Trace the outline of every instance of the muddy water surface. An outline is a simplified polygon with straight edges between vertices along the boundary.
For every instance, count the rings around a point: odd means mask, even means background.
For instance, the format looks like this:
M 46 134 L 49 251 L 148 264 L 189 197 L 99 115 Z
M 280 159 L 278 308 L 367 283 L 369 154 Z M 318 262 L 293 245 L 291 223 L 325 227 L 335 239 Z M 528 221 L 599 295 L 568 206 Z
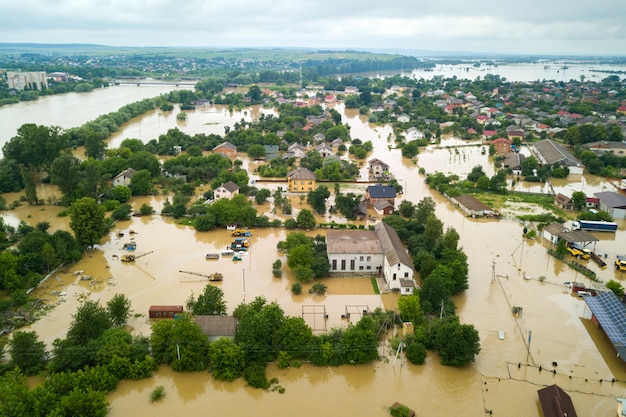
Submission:
M 455 227 L 469 259 L 470 289 L 455 299 L 462 322 L 473 324 L 480 332 L 482 350 L 475 363 L 461 370 L 440 366 L 438 356 L 430 352 L 425 366 L 414 366 L 398 358 L 384 344 L 381 348 L 382 362 L 365 366 L 322 369 L 306 365 L 298 369 L 280 370 L 270 366 L 268 375 L 277 377 L 285 394 L 248 389 L 242 379 L 232 383 L 215 382 L 208 373 L 181 374 L 162 367 L 150 381 L 124 381 L 110 397 L 112 417 L 149 413 L 154 416 L 199 415 L 208 411 L 222 415 L 256 414 L 261 416 L 320 415 L 388 415 L 386 408 L 397 400 L 406 404 L 423 416 L 446 415 L 484 416 L 487 409 L 500 416 L 540 416 L 536 391 L 545 385 L 557 383 L 571 395 L 579 415 L 612 416 L 615 412 L 615 396 L 626 394 L 626 384 L 609 380 L 626 381 L 625 366 L 601 331 L 590 325 L 588 309 L 580 298 L 571 295 L 565 281 L 590 281 L 548 255 L 543 241 L 522 241 L 523 224 L 514 220 L 470 220 L 439 194 L 429 191 L 417 169 L 469 172 L 478 163 L 489 169 L 488 159 L 477 146 L 458 150 L 434 149 L 422 153 L 413 161 L 402 158 L 399 150 L 388 148 L 388 128 L 370 125 L 354 112 L 345 115 L 355 137 L 374 142 L 375 149 L 367 158 L 378 157 L 390 165 L 393 173 L 404 181 L 406 199 L 416 202 L 429 195 L 437 202 L 437 214 L 447 227 Z M 302 316 L 317 331 L 349 324 L 340 317 L 349 309 L 396 308 L 397 295 L 374 295 L 369 278 L 328 279 L 328 295 L 318 297 L 307 294 L 291 295 L 292 275 L 286 268 L 281 279 L 271 277 L 271 263 L 277 259 L 286 260 L 275 245 L 287 235 L 284 230 L 253 230 L 250 252 L 239 263 L 225 257 L 213 262 L 205 259 L 206 252 L 220 252 L 232 239 L 225 230 L 201 233 L 157 215 L 119 222 L 101 244 L 65 273 L 57 273 L 34 293 L 56 306 L 45 318 L 31 326 L 47 344 L 63 335 L 81 299 L 109 300 L 116 292 L 129 296 L 135 314 L 130 324 L 137 333 L 149 334 L 148 307 L 153 304 L 184 304 L 191 293 L 199 294 L 208 282 L 180 271 L 225 274 L 222 282 L 214 283 L 223 289 L 229 313 L 240 303 L 261 295 L 280 304 L 287 315 Z M 68 218 L 53 218 L 56 209 L 46 206 L 42 208 L 20 208 L 4 215 L 34 222 L 45 217 L 56 227 L 67 227 Z M 598 235 L 597 251 L 607 253 L 609 262 L 626 247 L 626 225 L 622 221 L 617 235 Z M 124 243 L 132 239 L 137 243 L 136 255 L 146 254 L 133 263 L 120 263 Z M 623 274 L 588 263 L 602 280 L 617 279 L 623 281 Z M 149 403 L 149 392 L 157 385 L 165 385 L 167 398 L 157 404 Z M 159 211 L 165 199 L 161 196 L 133 200 L 136 208 L 146 201 Z M 75 273 L 80 270 L 93 278 L 82 282 Z M 522 307 L 521 315 L 512 315 L 513 306 Z M 301 209 L 298 197 L 291 199 L 295 209 Z M 499 339 L 498 331 L 504 331 L 504 340 Z M 267 215 L 274 216 L 268 202 Z M 325 321 L 319 311 L 329 315 Z

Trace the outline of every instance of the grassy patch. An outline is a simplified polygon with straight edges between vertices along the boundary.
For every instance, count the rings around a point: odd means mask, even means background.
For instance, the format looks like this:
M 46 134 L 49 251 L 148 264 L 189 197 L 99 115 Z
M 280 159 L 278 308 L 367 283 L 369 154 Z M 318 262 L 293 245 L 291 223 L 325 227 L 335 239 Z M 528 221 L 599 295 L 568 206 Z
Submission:
M 377 284 L 377 281 L 375 277 L 372 277 L 371 280 L 372 285 L 374 293 L 375 294 L 380 294 L 380 292 L 379 288 Z

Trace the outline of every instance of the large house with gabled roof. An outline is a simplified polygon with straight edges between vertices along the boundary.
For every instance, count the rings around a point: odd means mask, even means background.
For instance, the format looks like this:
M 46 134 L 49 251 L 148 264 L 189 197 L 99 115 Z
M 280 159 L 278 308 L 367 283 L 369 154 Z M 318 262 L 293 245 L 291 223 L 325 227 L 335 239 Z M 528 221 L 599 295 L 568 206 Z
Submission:
M 308 169 L 304 167 L 300 167 L 293 171 L 288 174 L 288 192 L 294 192 L 307 193 L 316 189 L 316 177 L 315 173 Z
M 347 230 L 343 229 L 329 230 L 326 237 L 328 258 L 330 263 L 330 273 L 337 275 L 353 274 L 372 275 L 379 275 L 384 278 L 387 289 L 399 291 L 403 295 L 410 295 L 417 286 L 414 280 L 414 268 L 413 263 L 397 233 L 392 227 L 380 221 L 374 226 L 374 230 Z
M 541 165 L 549 165 L 558 164 L 568 168 L 571 174 L 582 175 L 584 170 L 584 165 L 567 150 L 561 145 L 551 140 L 547 139 L 535 143 L 531 148 L 532 152 L 537 158 Z

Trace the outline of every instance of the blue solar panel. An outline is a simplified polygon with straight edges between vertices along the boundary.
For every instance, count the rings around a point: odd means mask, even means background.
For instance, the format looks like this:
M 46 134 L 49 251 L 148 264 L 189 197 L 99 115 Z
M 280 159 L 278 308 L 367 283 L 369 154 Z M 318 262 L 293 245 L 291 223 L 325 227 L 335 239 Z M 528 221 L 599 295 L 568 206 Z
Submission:
M 626 307 L 613 292 L 609 291 L 595 296 L 585 296 L 584 299 L 601 326 L 624 361 L 626 361 Z

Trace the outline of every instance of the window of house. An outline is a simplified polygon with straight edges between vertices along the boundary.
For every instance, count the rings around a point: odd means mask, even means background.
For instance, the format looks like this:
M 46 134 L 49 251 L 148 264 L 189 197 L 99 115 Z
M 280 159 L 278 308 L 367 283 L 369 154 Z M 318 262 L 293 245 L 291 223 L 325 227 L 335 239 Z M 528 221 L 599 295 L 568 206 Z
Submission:
M 350 270 L 355 270 L 355 260 L 353 259 L 351 260 L 350 261 Z
M 401 269 L 401 265 L 402 264 L 398 263 L 397 268 L 399 271 Z
M 363 270 L 364 269 L 363 265 L 360 265 L 359 268 L 359 270 Z
M 360 256 L 360 260 L 359 258 L 360 262 L 362 262 L 364 261 L 364 256 Z
M 335 270 L 337 269 L 337 261 L 338 260 L 334 259 L 332 261 L 332 269 Z
M 161 316 L 161 312 L 157 312 L 155 315 L 156 317 L 160 317 Z
M 395 281 L 397 278 L 395 273 L 394 272 L 392 279 Z
M 367 265 L 366 269 L 369 270 L 371 270 L 371 266 L 369 265 Z
M 408 278 L 409 277 L 409 273 L 407 272 L 405 272 L 404 275 L 405 278 Z
M 371 256 L 367 256 L 367 262 L 370 262 L 371 260 Z
M 342 259 L 341 262 L 341 270 L 345 270 L 346 268 L 346 260 Z

